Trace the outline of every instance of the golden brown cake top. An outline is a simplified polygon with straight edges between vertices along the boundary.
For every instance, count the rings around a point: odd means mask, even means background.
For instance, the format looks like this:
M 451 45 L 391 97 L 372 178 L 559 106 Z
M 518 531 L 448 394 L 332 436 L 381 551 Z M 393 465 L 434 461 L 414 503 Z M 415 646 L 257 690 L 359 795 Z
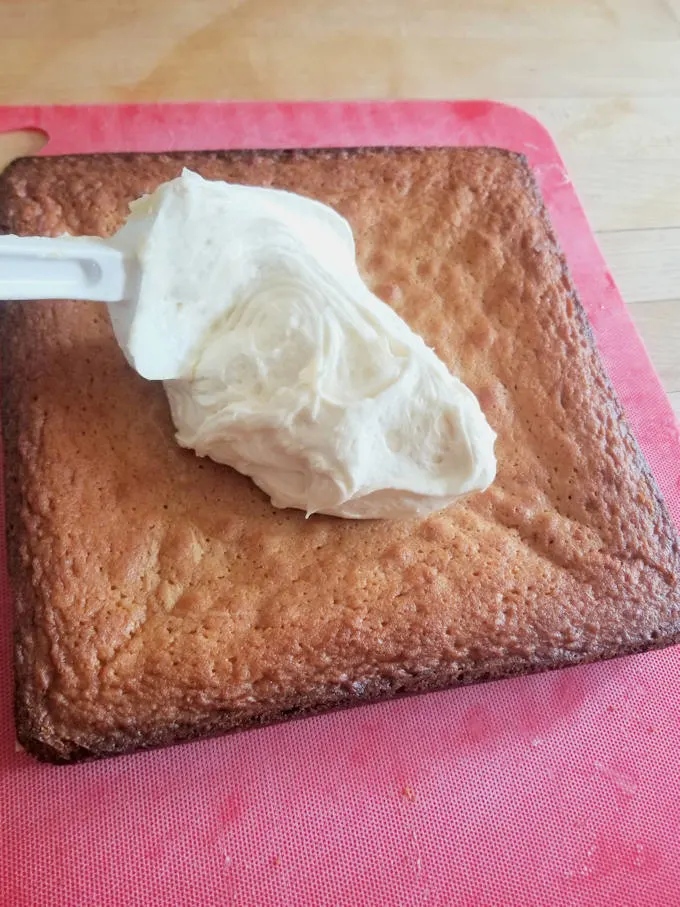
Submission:
M 346 151 L 102 156 L 16 162 L 0 186 L 0 231 L 110 235 L 122 222 L 129 202 L 188 167 L 210 178 L 289 189 L 325 201 L 349 219 L 355 234 L 360 268 L 365 279 L 475 392 L 497 437 L 498 478 L 491 489 L 420 522 L 350 521 L 274 509 L 247 478 L 176 446 L 163 388 L 134 374 L 114 341 L 105 307 L 88 303 L 47 302 L 6 306 L 2 323 L 10 554 L 17 599 L 19 711 L 24 740 L 37 738 L 65 756 L 79 747 L 98 752 L 163 741 L 382 693 L 427 688 L 573 663 L 669 641 L 678 629 L 678 553 L 674 530 L 595 352 L 586 322 L 529 171 L 521 157 L 491 149 L 366 150 Z

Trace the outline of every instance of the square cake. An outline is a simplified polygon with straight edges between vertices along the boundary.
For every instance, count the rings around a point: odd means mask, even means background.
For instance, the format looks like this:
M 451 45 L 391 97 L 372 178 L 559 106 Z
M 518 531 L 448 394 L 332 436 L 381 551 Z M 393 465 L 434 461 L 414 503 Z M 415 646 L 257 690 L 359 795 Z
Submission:
M 20 744 L 43 760 L 66 762 L 177 742 L 392 696 L 561 667 L 671 644 L 680 634 L 679 554 L 675 529 L 601 364 L 586 319 L 529 168 L 522 157 L 492 148 L 409 148 L 77 156 L 19 160 L 0 179 L 0 233 L 110 235 L 123 223 L 131 201 L 189 168 L 210 179 L 284 188 L 324 201 L 348 218 L 355 235 L 360 269 L 365 280 L 475 393 L 497 437 L 498 477 L 491 487 L 421 521 L 356 521 L 275 509 L 248 478 L 177 446 L 164 389 L 130 369 L 113 335 L 105 305 L 85 302 L 48 301 L 2 304 L 0 320 L 8 555 L 15 600 L 16 725 Z

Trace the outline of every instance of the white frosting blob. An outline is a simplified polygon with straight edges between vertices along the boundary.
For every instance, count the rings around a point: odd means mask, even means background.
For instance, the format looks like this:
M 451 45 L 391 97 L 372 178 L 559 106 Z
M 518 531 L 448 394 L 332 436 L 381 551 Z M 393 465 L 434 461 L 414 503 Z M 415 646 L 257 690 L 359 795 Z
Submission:
M 163 379 L 180 445 L 245 473 L 271 497 L 273 505 L 352 518 L 407 518 L 442 509 L 461 495 L 486 488 L 495 477 L 494 435 L 473 394 L 395 312 L 367 289 L 358 272 L 351 228 L 344 218 L 322 203 L 288 192 L 208 181 L 187 171 L 131 205 L 130 218 L 112 242 L 139 257 L 141 274 L 137 300 L 109 307 L 116 335 L 130 363 L 144 378 Z

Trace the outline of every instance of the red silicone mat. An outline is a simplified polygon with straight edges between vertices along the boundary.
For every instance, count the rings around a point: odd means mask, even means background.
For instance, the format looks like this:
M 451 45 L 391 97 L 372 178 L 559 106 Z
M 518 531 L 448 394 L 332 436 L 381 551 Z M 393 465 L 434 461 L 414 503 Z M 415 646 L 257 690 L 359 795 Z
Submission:
M 369 905 L 665 905 L 680 902 L 680 648 L 564 671 L 409 699 L 167 750 L 72 767 L 43 766 L 15 750 L 11 706 L 10 599 L 3 562 L 0 583 L 0 897 L 6 905 Z M 487 102 L 403 102 L 344 104 L 205 104 L 62 108 L 0 108 L 0 131 L 24 127 L 43 128 L 51 138 L 45 153 L 385 144 L 459 145 L 490 144 L 524 152 L 534 168 L 610 374 L 677 523 L 680 519 L 680 441 L 673 413 L 603 261 L 552 140 L 538 123 L 518 110 Z

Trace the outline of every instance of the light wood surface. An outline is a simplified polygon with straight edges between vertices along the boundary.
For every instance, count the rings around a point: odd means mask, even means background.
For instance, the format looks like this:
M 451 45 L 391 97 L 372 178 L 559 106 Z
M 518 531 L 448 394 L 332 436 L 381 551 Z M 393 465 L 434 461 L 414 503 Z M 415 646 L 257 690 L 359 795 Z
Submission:
M 321 0 L 27 0 L 0 0 L 0 104 L 212 99 L 447 98 L 485 97 L 513 102 L 541 119 L 555 137 L 607 258 L 679 415 L 680 411 L 680 0 Z M 22 139 L 0 137 L 0 163 L 23 150 Z

